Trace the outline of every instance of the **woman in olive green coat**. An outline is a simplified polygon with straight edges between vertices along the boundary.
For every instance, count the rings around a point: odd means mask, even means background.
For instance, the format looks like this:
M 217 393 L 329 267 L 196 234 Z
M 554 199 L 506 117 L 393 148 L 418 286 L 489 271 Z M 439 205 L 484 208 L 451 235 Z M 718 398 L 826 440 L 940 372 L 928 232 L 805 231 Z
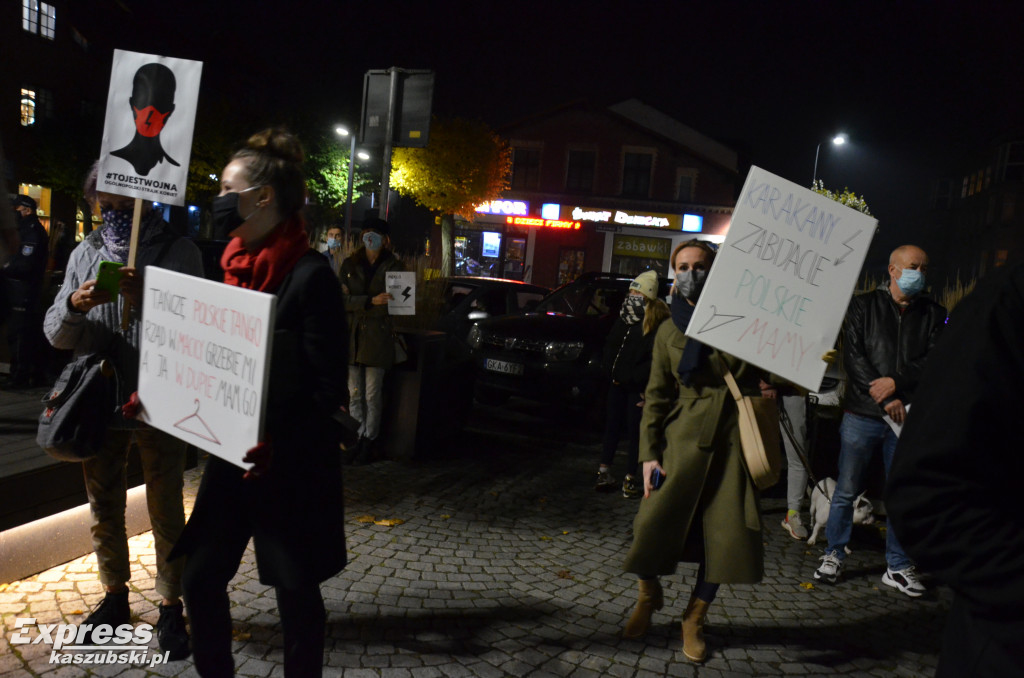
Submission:
M 738 412 L 723 377 L 726 364 L 745 393 L 758 394 L 763 371 L 731 356 L 689 339 L 683 333 L 714 257 L 714 250 L 698 240 L 678 245 L 671 258 L 676 277 L 672 298 L 673 322 L 663 323 L 656 336 L 641 428 L 640 457 L 643 467 L 645 493 L 634 522 L 634 540 L 623 569 L 640 576 L 638 603 L 624 630 L 625 637 L 640 637 L 648 630 L 653 611 L 662 607 L 663 597 L 657 575 L 672 574 L 679 562 L 699 562 L 697 581 L 683 617 L 683 653 L 694 662 L 707 658 L 702 624 L 720 583 L 755 583 L 763 577 L 763 553 L 758 495 L 743 461 L 737 424 Z M 652 473 L 656 470 L 665 477 L 659 490 L 652 487 Z

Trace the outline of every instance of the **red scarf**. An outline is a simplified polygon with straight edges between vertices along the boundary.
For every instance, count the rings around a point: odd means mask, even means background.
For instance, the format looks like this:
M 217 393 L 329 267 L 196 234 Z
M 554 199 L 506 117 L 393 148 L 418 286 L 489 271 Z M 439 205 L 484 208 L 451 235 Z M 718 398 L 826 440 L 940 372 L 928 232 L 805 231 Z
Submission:
M 275 228 L 266 239 L 260 249 L 252 254 L 244 248 L 241 238 L 235 237 L 228 244 L 221 258 L 221 264 L 225 272 L 224 280 L 226 284 L 264 292 L 274 292 L 300 258 L 309 250 L 308 238 L 302 217 L 296 215 Z

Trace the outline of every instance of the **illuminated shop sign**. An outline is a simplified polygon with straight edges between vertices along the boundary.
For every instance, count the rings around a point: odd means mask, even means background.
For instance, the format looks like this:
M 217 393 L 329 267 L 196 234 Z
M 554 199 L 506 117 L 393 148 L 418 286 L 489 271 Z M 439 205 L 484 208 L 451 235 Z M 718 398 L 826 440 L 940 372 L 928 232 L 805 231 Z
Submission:
M 682 230 L 686 232 L 702 232 L 702 227 L 703 217 L 698 215 L 688 214 L 684 214 L 682 222 Z
M 484 203 L 476 207 L 476 212 L 483 214 L 525 216 L 529 214 L 529 204 L 527 201 L 511 200 L 496 200 Z
M 577 221 L 572 221 L 548 219 L 533 217 L 507 217 L 506 223 L 511 225 L 533 227 L 557 228 L 561 229 L 580 230 L 581 224 Z
M 650 213 L 611 208 L 598 208 L 562 205 L 554 203 L 544 203 L 541 209 L 541 215 L 547 219 L 559 219 L 590 222 L 615 226 L 632 226 L 691 232 L 702 232 L 703 217 L 695 214 L 684 214 Z

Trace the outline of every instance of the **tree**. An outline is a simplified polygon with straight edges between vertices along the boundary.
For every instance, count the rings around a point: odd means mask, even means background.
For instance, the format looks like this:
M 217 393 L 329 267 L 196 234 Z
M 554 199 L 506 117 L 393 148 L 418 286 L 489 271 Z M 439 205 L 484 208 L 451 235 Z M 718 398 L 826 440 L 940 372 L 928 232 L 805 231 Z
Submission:
M 458 118 L 444 119 L 434 117 L 428 145 L 423 148 L 396 148 L 393 153 L 390 185 L 400 193 L 413 198 L 414 202 L 441 214 L 442 238 L 442 275 L 452 275 L 453 269 L 454 241 L 453 237 L 454 215 L 458 215 L 470 221 L 474 219 L 476 206 L 486 201 L 498 199 L 509 186 L 512 158 L 508 144 L 483 123 Z
M 343 218 L 347 200 L 348 177 L 350 164 L 350 149 L 344 147 L 337 139 L 321 135 L 307 153 L 307 183 L 311 196 L 325 212 L 337 218 Z M 359 171 L 357 166 L 353 179 L 353 201 L 363 194 L 371 191 L 376 180 L 372 174 Z
M 867 204 L 863 197 L 858 196 L 845 187 L 842 193 L 835 193 L 830 190 L 825 188 L 821 180 L 816 180 L 811 187 L 812 190 L 828 198 L 859 211 L 869 216 L 872 216 Z

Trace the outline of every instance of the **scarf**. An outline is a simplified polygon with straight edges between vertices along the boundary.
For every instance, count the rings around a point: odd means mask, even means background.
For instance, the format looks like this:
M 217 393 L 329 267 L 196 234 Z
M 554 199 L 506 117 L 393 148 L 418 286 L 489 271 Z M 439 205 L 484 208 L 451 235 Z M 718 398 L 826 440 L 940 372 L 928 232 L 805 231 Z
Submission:
M 688 387 L 692 385 L 694 373 L 707 359 L 710 354 L 710 347 L 688 336 L 677 370 L 683 384 Z M 687 300 L 678 294 L 673 294 L 671 300 L 671 315 L 674 324 L 681 332 L 685 332 L 694 312 L 695 307 L 690 305 Z
M 627 296 L 622 305 L 620 311 L 620 317 L 626 325 L 631 326 L 641 321 L 645 312 L 645 297 Z
M 290 218 L 275 228 L 256 252 L 249 252 L 244 248 L 241 238 L 235 237 L 228 244 L 221 259 L 226 284 L 264 292 L 274 292 L 297 262 L 309 249 L 308 239 L 303 219 L 298 215 Z
M 101 239 L 115 261 L 124 264 L 128 261 L 134 209 L 126 210 L 103 210 L 101 214 L 104 224 L 100 231 Z

